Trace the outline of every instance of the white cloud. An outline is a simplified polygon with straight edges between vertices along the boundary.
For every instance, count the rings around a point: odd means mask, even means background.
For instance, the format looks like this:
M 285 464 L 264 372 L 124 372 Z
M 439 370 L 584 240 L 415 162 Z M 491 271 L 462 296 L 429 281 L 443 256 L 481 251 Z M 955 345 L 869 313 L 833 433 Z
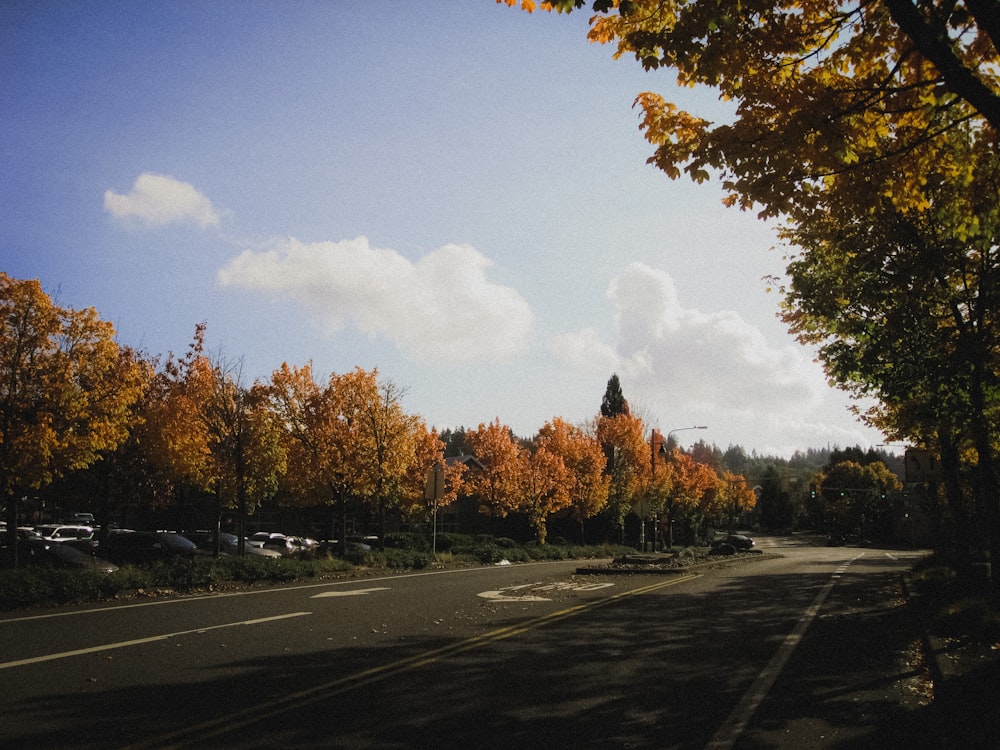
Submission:
M 107 189 L 104 195 L 104 209 L 116 218 L 121 220 L 136 219 L 151 226 L 162 226 L 167 224 L 192 222 L 204 228 L 219 224 L 220 218 L 209 199 L 203 195 L 192 185 L 167 176 L 143 172 L 135 181 L 130 192 L 124 196 Z
M 485 273 L 492 262 L 469 245 L 447 245 L 430 252 L 414 264 L 394 250 L 373 248 L 365 237 L 337 242 L 303 243 L 294 239 L 283 241 L 277 249 L 264 252 L 245 251 L 218 272 L 220 284 L 280 293 L 308 307 L 332 333 L 353 324 L 366 333 L 387 337 L 412 359 L 445 364 L 507 360 L 525 350 L 535 320 L 529 305 L 514 289 L 489 282 Z
M 591 375 L 618 372 L 626 397 L 658 419 L 665 430 L 688 424 L 715 424 L 716 430 L 697 436 L 725 447 L 730 443 L 755 446 L 759 451 L 785 455 L 796 449 L 832 444 L 844 446 L 879 440 L 875 433 L 857 424 L 844 406 L 845 399 L 829 387 L 819 365 L 813 361 L 807 350 L 795 344 L 775 347 L 760 330 L 732 311 L 705 312 L 682 306 L 671 275 L 640 263 L 632 263 L 608 286 L 608 298 L 612 305 L 614 329 L 611 342 L 603 341 L 594 329 L 585 329 L 554 338 L 550 349 L 565 367 Z

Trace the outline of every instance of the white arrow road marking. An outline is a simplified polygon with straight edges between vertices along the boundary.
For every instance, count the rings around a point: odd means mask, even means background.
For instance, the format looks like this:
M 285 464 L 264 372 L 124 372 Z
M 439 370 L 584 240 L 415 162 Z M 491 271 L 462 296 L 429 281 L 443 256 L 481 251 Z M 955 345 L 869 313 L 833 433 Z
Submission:
M 547 584 L 535 583 L 509 586 L 499 590 L 481 592 L 477 596 L 494 601 L 529 602 L 537 602 L 552 601 L 548 598 L 529 594 L 521 595 L 520 591 L 526 589 L 538 592 L 561 591 L 592 591 L 613 586 L 611 583 L 583 584 L 572 582 L 558 582 Z
M 329 591 L 313 595 L 311 598 L 343 597 L 348 596 L 365 595 L 374 592 L 390 590 L 388 587 L 376 587 L 365 589 Z
M 312 614 L 308 612 L 297 612 L 287 614 L 237 622 L 229 623 L 158 635 L 132 640 L 102 645 L 8 662 L 0 663 L 0 669 L 5 669 L 76 656 L 149 643 L 165 640 L 175 637 L 192 634 L 200 634 L 213 630 L 244 625 L 253 625 Z
M 506 595 L 504 590 L 495 590 L 482 592 L 478 594 L 479 597 L 495 601 L 522 602 L 537 602 L 552 601 L 544 597 L 532 596 L 510 595 Z

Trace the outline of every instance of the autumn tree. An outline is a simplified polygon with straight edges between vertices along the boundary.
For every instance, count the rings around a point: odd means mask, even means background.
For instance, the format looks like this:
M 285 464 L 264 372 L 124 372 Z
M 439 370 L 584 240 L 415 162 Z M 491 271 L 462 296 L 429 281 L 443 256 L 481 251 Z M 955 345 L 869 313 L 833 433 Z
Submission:
M 678 449 L 673 449 L 665 460 L 659 486 L 667 488 L 659 512 L 666 527 L 672 529 L 672 525 L 682 521 L 686 524 L 690 538 L 697 534 L 706 516 L 712 511 L 705 506 L 706 494 L 715 492 L 718 485 L 718 477 L 710 466 L 696 461 L 689 455 Z
M 324 503 L 339 512 L 342 545 L 345 552 L 349 501 L 381 515 L 388 506 L 404 506 L 424 484 L 419 472 L 442 455 L 443 447 L 437 440 L 427 441 L 424 422 L 403 410 L 400 401 L 402 391 L 390 381 L 379 382 L 377 370 L 367 371 L 359 367 L 346 374 L 332 374 L 324 385 L 315 382 L 310 365 L 295 367 L 284 364 L 272 376 L 269 392 L 270 403 L 284 432 L 288 464 L 284 482 L 291 495 L 301 504 Z
M 100 319 L 93 307 L 77 310 L 56 306 L 37 280 L 17 280 L 0 271 L 0 496 L 7 509 L 8 553 L 13 564 L 17 563 L 16 532 L 20 499 L 66 473 L 92 465 L 105 452 L 112 450 L 126 438 L 131 405 L 138 399 L 142 389 L 142 369 L 131 356 L 124 356 L 115 339 L 113 325 Z
M 210 485 L 217 499 L 216 536 L 220 530 L 221 508 L 235 508 L 239 520 L 238 539 L 241 554 L 245 543 L 245 521 L 260 505 L 262 501 L 276 492 L 279 478 L 285 468 L 285 456 L 276 417 L 269 407 L 266 387 L 257 381 L 248 386 L 244 381 L 241 361 L 227 362 L 220 358 L 211 362 L 210 385 L 206 401 L 200 406 L 199 415 L 206 428 L 210 458 Z
M 204 350 L 205 324 L 199 324 L 187 352 L 181 358 L 170 355 L 155 378 L 151 397 L 147 402 L 140 437 L 147 459 L 158 468 L 164 496 L 187 491 L 206 493 L 214 498 L 213 518 L 216 538 L 220 529 L 222 508 L 236 509 L 240 527 L 238 536 L 242 547 L 246 515 L 254 512 L 262 500 L 276 492 L 278 478 L 284 467 L 284 456 L 274 415 L 270 410 L 264 387 L 259 383 L 248 385 L 244 380 L 241 361 L 208 356 Z
M 367 371 L 357 368 L 353 372 L 338 379 L 337 387 L 344 392 L 347 420 L 357 420 L 355 436 L 362 441 L 355 453 L 359 478 L 365 484 L 364 497 L 377 512 L 380 520 L 380 543 L 384 542 L 386 509 L 390 507 L 400 507 L 408 491 L 412 495 L 423 488 L 423 480 L 414 476 L 414 469 L 424 471 L 443 459 L 443 445 L 426 441 L 427 429 L 422 419 L 405 411 L 401 402 L 406 391 L 389 380 L 379 380 L 377 370 Z
M 449 462 L 445 459 L 446 443 L 434 429 L 428 430 L 423 422 L 415 437 L 415 459 L 408 469 L 406 477 L 403 482 L 399 506 L 405 517 L 427 520 L 428 512 L 428 499 L 425 494 L 427 474 L 440 464 L 443 474 L 444 494 L 435 501 L 438 509 L 452 504 L 465 489 L 466 468 L 463 463 Z
M 476 430 L 466 430 L 466 444 L 483 467 L 481 471 L 474 472 L 468 481 L 468 491 L 482 499 L 484 510 L 492 515 L 502 518 L 519 509 L 520 501 L 520 473 L 523 464 L 525 450 L 514 437 L 509 427 L 502 424 L 497 417 L 493 422 L 486 424 L 481 423 Z
M 546 441 L 536 441 L 531 449 L 521 452 L 518 474 L 518 489 L 519 501 L 517 509 L 526 514 L 539 544 L 545 544 L 547 537 L 547 521 L 551 515 L 568 507 L 571 502 L 570 492 L 572 475 L 565 465 L 560 454 L 552 450 Z
M 596 516 L 606 505 L 608 501 L 610 478 L 605 474 L 606 460 L 604 452 L 598 439 L 582 428 L 570 424 L 557 417 L 541 428 L 535 442 L 545 446 L 547 450 L 560 457 L 568 473 L 567 477 L 570 513 L 580 526 L 581 543 L 585 543 L 584 523 L 589 518 Z
M 745 477 L 739 474 L 724 470 L 719 477 L 717 488 L 717 506 L 715 510 L 725 518 L 729 520 L 730 526 L 735 529 L 735 525 L 743 515 L 755 508 L 757 499 L 752 487 Z
M 342 414 L 339 394 L 332 383 L 321 385 L 314 379 L 311 364 L 300 367 L 284 364 L 272 374 L 268 392 L 270 403 L 283 432 L 284 446 L 287 464 L 281 483 L 290 497 L 300 505 L 324 504 L 331 508 L 329 536 L 335 538 L 335 513 L 340 513 L 342 551 L 346 551 L 346 524 L 348 499 L 355 486 L 355 467 L 350 463 L 351 427 Z
M 1000 26 L 996 0 L 874 0 L 852 4 L 829 0 L 747 4 L 735 0 L 594 0 L 589 40 L 616 45 L 615 57 L 631 56 L 647 70 L 671 70 L 682 87 L 707 86 L 717 90 L 721 99 L 733 103 L 733 119 L 718 123 L 685 111 L 655 92 L 640 93 L 636 101 L 643 113 L 642 129 L 655 150 L 649 161 L 674 178 L 684 173 L 700 182 L 719 172 L 733 202 L 746 208 L 759 204 L 766 215 L 780 215 L 791 204 L 815 199 L 824 179 L 863 164 L 890 163 L 896 176 L 890 190 L 900 204 L 912 204 L 925 168 L 934 164 L 937 138 L 963 123 L 972 123 L 994 141 L 1000 125 Z M 582 0 L 553 0 L 541 3 L 541 8 L 568 12 L 588 4 Z M 521 2 L 522 8 L 533 10 L 536 2 Z
M 609 478 L 609 492 L 607 508 L 614 525 L 618 530 L 621 538 L 624 534 L 624 521 L 635 505 L 645 487 L 645 480 L 650 471 L 649 448 L 643 436 L 644 428 L 642 421 L 626 412 L 615 416 L 598 418 L 596 425 L 596 435 L 604 450 L 606 461 L 606 472 Z

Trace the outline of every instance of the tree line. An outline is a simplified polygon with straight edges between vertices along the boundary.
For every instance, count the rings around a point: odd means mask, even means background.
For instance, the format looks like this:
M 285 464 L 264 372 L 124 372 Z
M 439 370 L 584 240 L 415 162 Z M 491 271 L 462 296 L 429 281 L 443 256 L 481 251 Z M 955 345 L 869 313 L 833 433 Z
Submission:
M 548 519 L 561 512 L 580 522 L 606 512 L 621 529 L 625 516 L 641 503 L 647 514 L 671 518 L 714 519 L 724 510 L 752 508 L 755 496 L 738 476 L 714 470 L 677 449 L 667 450 L 658 434 L 629 412 L 615 375 L 608 387 L 620 400 L 587 425 L 572 425 L 555 416 L 530 439 L 519 438 L 498 419 L 463 432 L 464 448 L 477 458 L 477 470 L 445 459 L 446 442 L 418 416 L 403 409 L 404 389 L 371 369 L 318 377 L 311 365 L 282 365 L 266 380 L 247 381 L 240 362 L 205 353 L 205 324 L 197 325 L 192 342 L 182 356 L 153 357 L 116 342 L 113 327 L 90 308 L 78 310 L 57 306 L 36 280 L 18 280 L 0 272 L 0 486 L 11 543 L 21 516 L 20 504 L 57 481 L 83 475 L 101 519 L 125 519 L 141 508 L 165 507 L 191 497 L 207 502 L 218 525 L 224 511 L 231 511 L 241 524 L 270 499 L 294 507 L 327 506 L 340 517 L 340 530 L 346 529 L 348 508 L 361 508 L 383 524 L 388 513 L 408 521 L 426 522 L 429 505 L 424 486 L 429 472 L 438 466 L 445 473 L 445 492 L 436 503 L 445 507 L 460 495 L 474 497 L 489 516 L 525 513 L 539 543 L 546 541 Z M 9 554 L 16 556 L 17 544 L 8 543 Z

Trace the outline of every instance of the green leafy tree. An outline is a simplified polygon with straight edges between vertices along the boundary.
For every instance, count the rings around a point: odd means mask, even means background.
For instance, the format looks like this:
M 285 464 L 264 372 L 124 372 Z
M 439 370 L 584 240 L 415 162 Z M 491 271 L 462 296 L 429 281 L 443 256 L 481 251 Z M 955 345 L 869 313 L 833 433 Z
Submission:
M 803 342 L 816 347 L 830 377 L 838 385 L 876 404 L 862 416 L 894 438 L 934 447 L 946 469 L 947 500 L 960 527 L 968 529 L 959 464 L 963 443 L 974 448 L 975 489 L 993 559 L 1000 559 L 1000 499 L 996 450 L 1000 383 L 1000 330 L 995 312 L 1000 286 L 1000 213 L 995 196 L 1000 194 L 1000 160 L 981 134 L 958 127 L 941 140 L 938 163 L 926 170 L 921 196 L 928 209 L 899 208 L 876 167 L 841 176 L 832 183 L 823 208 L 796 208 L 796 224 L 783 230 L 786 240 L 799 249 L 789 259 L 784 319 Z M 1000 577 L 993 579 L 1000 599 Z

